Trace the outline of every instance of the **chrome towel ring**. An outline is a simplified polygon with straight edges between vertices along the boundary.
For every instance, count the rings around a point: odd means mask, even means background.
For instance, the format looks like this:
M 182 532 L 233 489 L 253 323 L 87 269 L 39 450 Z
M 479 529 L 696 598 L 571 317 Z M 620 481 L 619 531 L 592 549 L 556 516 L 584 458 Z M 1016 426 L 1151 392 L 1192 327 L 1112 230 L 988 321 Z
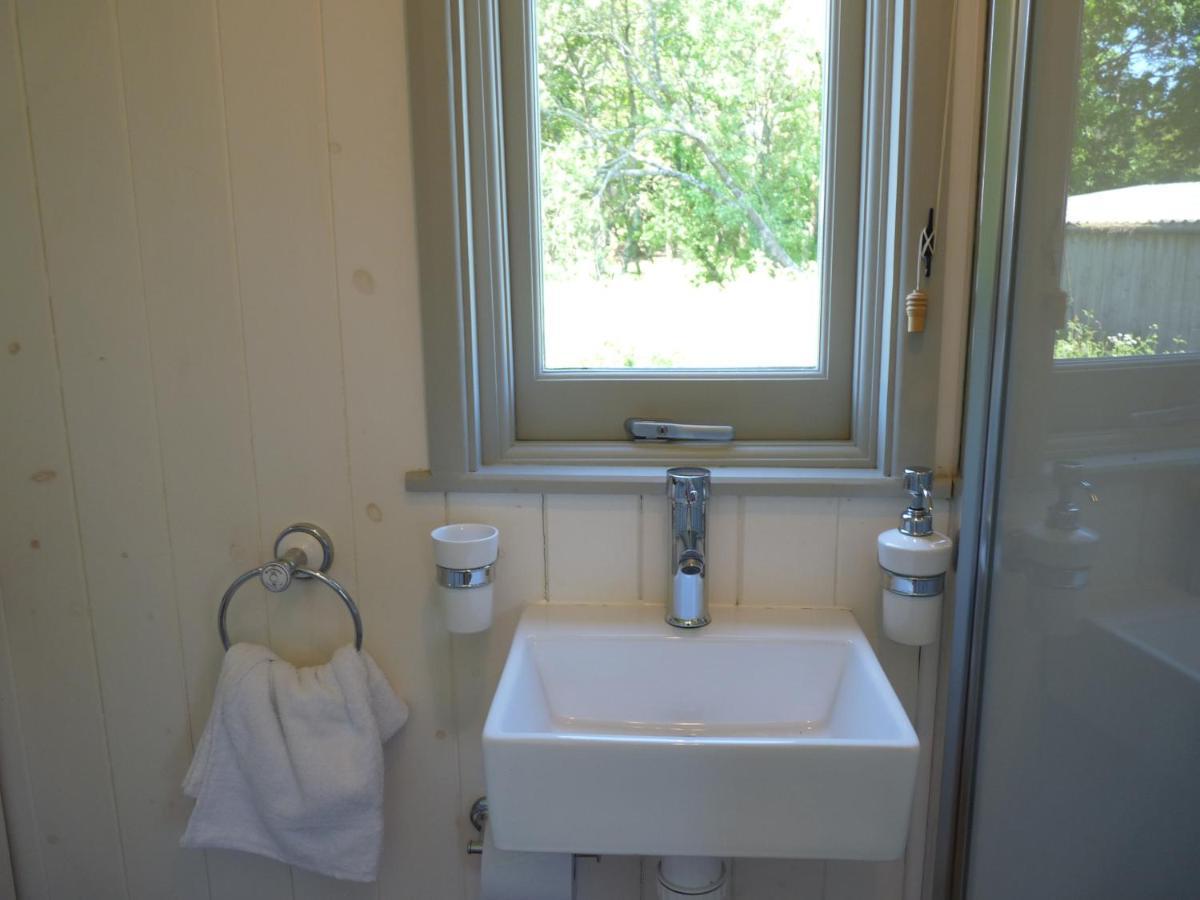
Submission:
M 362 620 L 354 600 L 341 584 L 326 574 L 333 560 L 333 545 L 328 533 L 319 527 L 308 523 L 296 523 L 283 530 L 276 539 L 274 546 L 275 559 L 240 575 L 231 584 L 221 599 L 218 616 L 218 630 L 224 648 L 228 650 L 231 645 L 226 626 L 227 610 L 235 594 L 247 582 L 258 576 L 265 589 L 276 593 L 284 591 L 290 586 L 293 578 L 314 579 L 324 584 L 338 595 L 349 612 L 354 624 L 356 650 L 362 650 L 363 630 Z M 318 568 L 309 568 L 310 551 L 315 557 L 316 544 L 322 553 Z M 289 539 L 293 535 L 301 535 L 300 540 Z

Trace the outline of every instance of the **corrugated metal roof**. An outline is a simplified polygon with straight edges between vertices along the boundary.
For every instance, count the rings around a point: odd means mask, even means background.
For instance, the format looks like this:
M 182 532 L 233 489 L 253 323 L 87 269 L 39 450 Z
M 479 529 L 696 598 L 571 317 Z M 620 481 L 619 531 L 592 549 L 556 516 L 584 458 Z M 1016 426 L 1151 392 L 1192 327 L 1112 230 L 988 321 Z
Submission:
M 1088 226 L 1121 226 L 1200 223 L 1200 182 L 1181 182 L 1165 184 L 1141 185 L 1072 196 L 1067 199 L 1066 220 L 1068 224 Z

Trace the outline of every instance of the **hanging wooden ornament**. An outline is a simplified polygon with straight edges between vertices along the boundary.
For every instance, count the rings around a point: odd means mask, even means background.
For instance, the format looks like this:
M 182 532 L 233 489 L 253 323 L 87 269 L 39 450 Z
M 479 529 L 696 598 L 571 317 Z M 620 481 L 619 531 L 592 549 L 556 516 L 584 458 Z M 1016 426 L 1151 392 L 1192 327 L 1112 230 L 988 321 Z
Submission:
M 906 296 L 905 306 L 908 334 L 924 332 L 928 305 L 928 295 L 917 287 Z
M 922 274 L 926 278 L 930 278 L 934 248 L 934 208 L 929 208 L 927 224 L 920 234 L 918 241 L 918 253 L 916 273 L 916 287 L 906 296 L 905 305 L 908 334 L 925 332 L 928 303 L 928 296 L 921 288 Z

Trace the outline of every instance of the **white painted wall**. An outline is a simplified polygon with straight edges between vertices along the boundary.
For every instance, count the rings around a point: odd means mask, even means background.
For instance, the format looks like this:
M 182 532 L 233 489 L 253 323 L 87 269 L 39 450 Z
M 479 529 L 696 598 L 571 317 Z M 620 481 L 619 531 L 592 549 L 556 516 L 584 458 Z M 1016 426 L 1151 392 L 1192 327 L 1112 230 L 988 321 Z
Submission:
M 463 855 L 468 803 L 483 791 L 479 731 L 521 604 L 621 598 L 661 602 L 666 526 L 661 496 L 407 495 L 401 474 L 426 465 L 402 4 L 399 0 L 284 3 L 273 0 L 78 0 L 68 6 L 36 0 L 0 0 L 0 625 L 0 786 L 21 898 L 475 898 L 479 860 Z M 221 655 L 215 624 L 216 602 L 232 577 L 267 558 L 273 534 L 295 519 L 320 522 L 338 543 L 334 572 L 362 605 L 368 648 L 413 708 L 408 726 L 388 747 L 387 838 L 381 879 L 376 886 L 344 885 L 249 856 L 181 851 L 176 845 L 190 808 L 178 787 L 208 710 Z M 879 638 L 873 535 L 895 522 L 896 501 L 719 497 L 713 510 L 712 570 L 717 596 L 739 604 L 836 603 L 854 609 L 923 736 L 930 726 L 936 657 Z M 449 639 L 431 603 L 429 529 L 451 520 L 482 520 L 501 527 L 500 619 L 491 634 Z M 900 898 L 906 864 L 749 861 L 735 867 L 738 900 Z M 296 662 L 320 660 L 350 635 L 343 611 L 317 589 L 265 597 L 247 588 L 230 614 L 239 638 L 267 641 Z M 580 863 L 582 900 L 627 900 L 654 896 L 652 861 L 607 859 Z M 587 559 L 613 562 L 578 578 L 579 536 L 592 536 Z

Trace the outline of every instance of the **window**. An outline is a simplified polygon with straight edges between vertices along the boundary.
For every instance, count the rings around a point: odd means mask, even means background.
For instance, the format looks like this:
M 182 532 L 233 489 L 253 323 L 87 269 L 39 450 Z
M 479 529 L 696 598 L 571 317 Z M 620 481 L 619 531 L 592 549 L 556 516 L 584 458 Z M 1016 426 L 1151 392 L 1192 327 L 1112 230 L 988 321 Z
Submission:
M 628 416 L 731 425 L 742 439 L 849 439 L 862 80 L 863 2 L 838 3 L 832 30 L 823 5 L 806 0 L 538 0 L 499 5 L 501 36 L 512 35 L 502 74 L 505 103 L 531 111 L 528 121 L 509 116 L 506 134 L 510 234 L 522 236 L 512 244 L 514 360 L 517 439 L 620 440 Z M 841 240 L 829 239 L 840 212 L 847 218 Z
M 885 448 L 898 449 L 888 427 L 902 395 L 895 354 L 898 285 L 913 278 L 911 262 L 897 253 L 902 230 L 913 247 L 935 193 L 946 55 L 925 74 L 929 89 L 918 110 L 904 87 L 919 69 L 896 36 L 915 32 L 896 4 L 861 0 L 447 0 L 408 5 L 431 452 L 437 470 L 467 476 L 518 466 L 651 466 L 678 459 L 732 467 L 854 467 L 886 475 Z M 630 441 L 623 425 L 629 417 L 734 426 L 736 440 L 728 445 L 662 446 Z M 915 341 L 907 371 L 936 376 L 936 352 Z M 914 0 L 944 32 L 947 0 Z M 935 126 L 906 138 L 905 125 L 923 121 Z M 436 477 L 429 484 L 463 483 Z

